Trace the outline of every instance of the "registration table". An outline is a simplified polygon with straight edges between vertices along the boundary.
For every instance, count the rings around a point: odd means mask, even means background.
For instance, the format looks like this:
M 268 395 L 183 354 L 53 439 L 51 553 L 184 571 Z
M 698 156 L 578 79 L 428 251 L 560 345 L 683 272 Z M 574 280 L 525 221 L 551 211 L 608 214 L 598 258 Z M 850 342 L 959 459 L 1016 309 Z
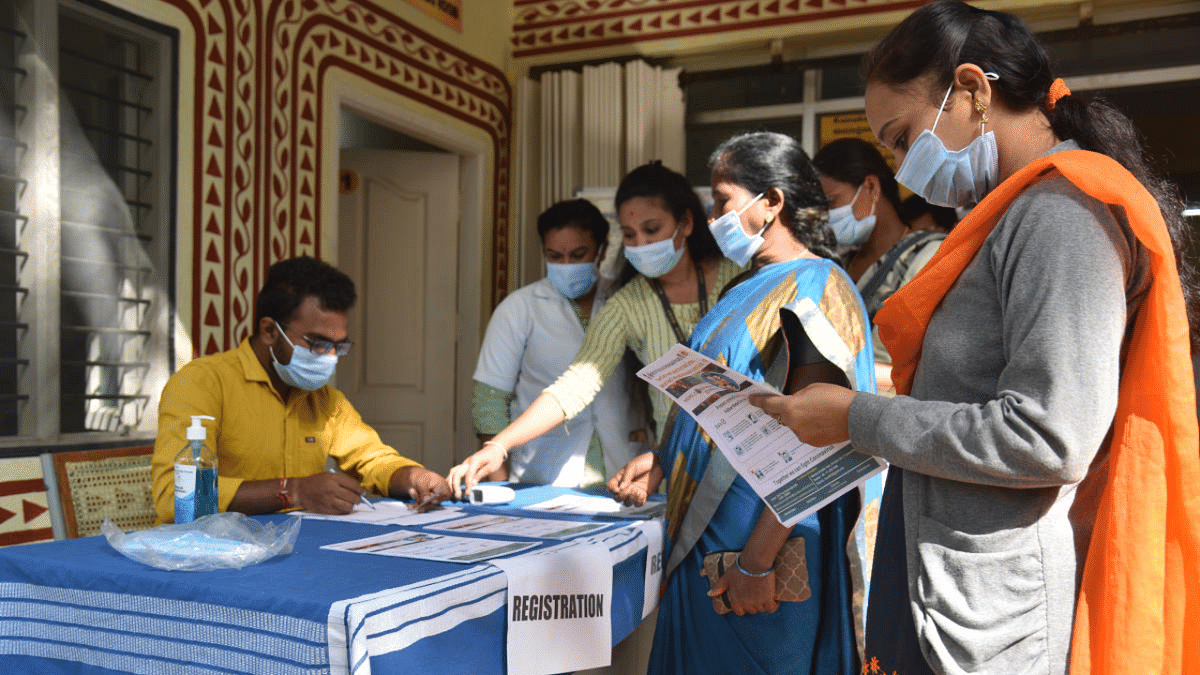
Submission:
M 486 562 L 467 565 L 321 549 L 321 546 L 385 533 L 390 526 L 305 519 L 293 553 L 242 569 L 199 572 L 164 571 L 130 560 L 114 550 L 102 536 L 0 549 L 0 673 L 132 673 L 149 674 L 249 673 L 255 675 L 327 673 L 355 675 L 424 672 L 502 675 L 506 672 L 506 574 Z M 645 598 L 647 550 L 661 550 L 662 528 L 600 517 L 520 511 L 521 515 L 600 521 L 609 526 L 576 540 L 605 546 L 611 555 L 613 578 L 610 615 L 614 645 L 631 633 L 642 620 Z M 461 506 L 472 512 L 512 511 L 574 490 L 544 486 L 515 486 L 517 498 L 504 507 Z M 259 517 L 273 522 L 297 516 L 274 515 Z M 539 542 L 542 549 L 558 542 Z

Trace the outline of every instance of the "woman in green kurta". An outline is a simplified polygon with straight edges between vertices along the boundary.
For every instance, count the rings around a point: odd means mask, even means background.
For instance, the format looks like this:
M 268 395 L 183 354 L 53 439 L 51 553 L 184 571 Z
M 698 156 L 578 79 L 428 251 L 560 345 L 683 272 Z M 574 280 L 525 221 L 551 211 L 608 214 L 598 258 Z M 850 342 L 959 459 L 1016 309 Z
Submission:
M 584 342 L 572 365 L 511 424 L 482 445 L 481 449 L 450 470 L 448 478 L 457 496 L 501 466 L 510 448 L 522 445 L 578 414 L 589 404 L 629 348 L 645 364 L 657 359 L 676 343 L 687 343 L 693 327 L 718 299 L 723 288 L 738 274 L 741 268 L 723 257 L 705 223 L 707 219 L 699 198 L 683 176 L 655 162 L 635 169 L 623 179 L 615 198 L 625 255 L 639 274 L 614 294 L 589 325 Z M 656 427 L 655 447 L 662 437 L 670 404 L 658 391 L 650 393 Z

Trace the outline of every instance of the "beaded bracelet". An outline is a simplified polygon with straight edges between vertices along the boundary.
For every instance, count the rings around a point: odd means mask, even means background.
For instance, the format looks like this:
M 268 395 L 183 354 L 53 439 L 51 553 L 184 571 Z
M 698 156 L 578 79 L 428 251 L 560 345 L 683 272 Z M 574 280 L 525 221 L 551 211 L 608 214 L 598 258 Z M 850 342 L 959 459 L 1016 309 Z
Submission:
M 735 560 L 735 564 L 738 570 L 744 575 L 751 577 L 759 578 L 767 576 L 773 572 L 775 568 L 774 565 L 762 572 L 750 572 L 743 567 L 740 561 L 740 552 Z
M 500 443 L 496 441 L 492 440 L 488 440 L 481 443 L 481 448 L 489 445 L 493 445 L 497 447 L 502 451 L 503 457 L 506 461 L 508 458 L 508 451 L 507 447 Z

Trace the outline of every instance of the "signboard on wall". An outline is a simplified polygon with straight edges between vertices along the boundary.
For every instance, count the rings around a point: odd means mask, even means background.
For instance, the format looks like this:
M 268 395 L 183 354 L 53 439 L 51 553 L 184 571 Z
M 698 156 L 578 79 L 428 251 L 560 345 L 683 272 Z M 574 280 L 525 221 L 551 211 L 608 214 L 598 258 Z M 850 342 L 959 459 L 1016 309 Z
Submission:
M 885 159 L 894 172 L 898 168 L 894 157 L 890 151 L 879 143 L 871 130 L 864 112 L 860 111 L 820 115 L 818 126 L 818 148 L 823 147 L 830 142 L 841 138 L 852 137 L 864 140 L 874 145 Z
M 406 0 L 412 5 L 418 8 L 459 32 L 462 32 L 462 22 L 461 18 L 462 0 Z

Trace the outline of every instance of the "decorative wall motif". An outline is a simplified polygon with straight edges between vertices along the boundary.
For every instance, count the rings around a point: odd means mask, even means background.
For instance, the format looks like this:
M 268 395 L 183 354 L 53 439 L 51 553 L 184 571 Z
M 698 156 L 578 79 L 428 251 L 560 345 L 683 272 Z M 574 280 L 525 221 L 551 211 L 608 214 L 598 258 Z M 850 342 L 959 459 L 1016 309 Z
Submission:
M 449 115 L 485 130 L 493 140 L 493 302 L 498 302 L 507 287 L 511 91 L 505 76 L 494 67 L 424 33 L 369 0 L 166 0 L 186 13 L 196 34 L 195 94 L 197 105 L 193 175 L 195 183 L 193 286 L 197 295 L 192 310 L 193 340 L 199 355 L 230 349 L 251 332 L 254 296 L 270 263 L 298 254 L 321 256 L 321 190 L 318 183 L 322 162 L 338 160 L 321 156 L 322 79 L 326 68 L 340 68 L 427 105 L 435 114 Z
M 745 29 L 774 26 L 920 6 L 925 0 L 516 0 L 513 39 L 514 57 L 530 56 Z
M 48 503 L 49 498 L 44 481 L 41 460 L 37 457 L 0 460 L 0 539 L 0 546 L 5 546 L 53 539 Z

